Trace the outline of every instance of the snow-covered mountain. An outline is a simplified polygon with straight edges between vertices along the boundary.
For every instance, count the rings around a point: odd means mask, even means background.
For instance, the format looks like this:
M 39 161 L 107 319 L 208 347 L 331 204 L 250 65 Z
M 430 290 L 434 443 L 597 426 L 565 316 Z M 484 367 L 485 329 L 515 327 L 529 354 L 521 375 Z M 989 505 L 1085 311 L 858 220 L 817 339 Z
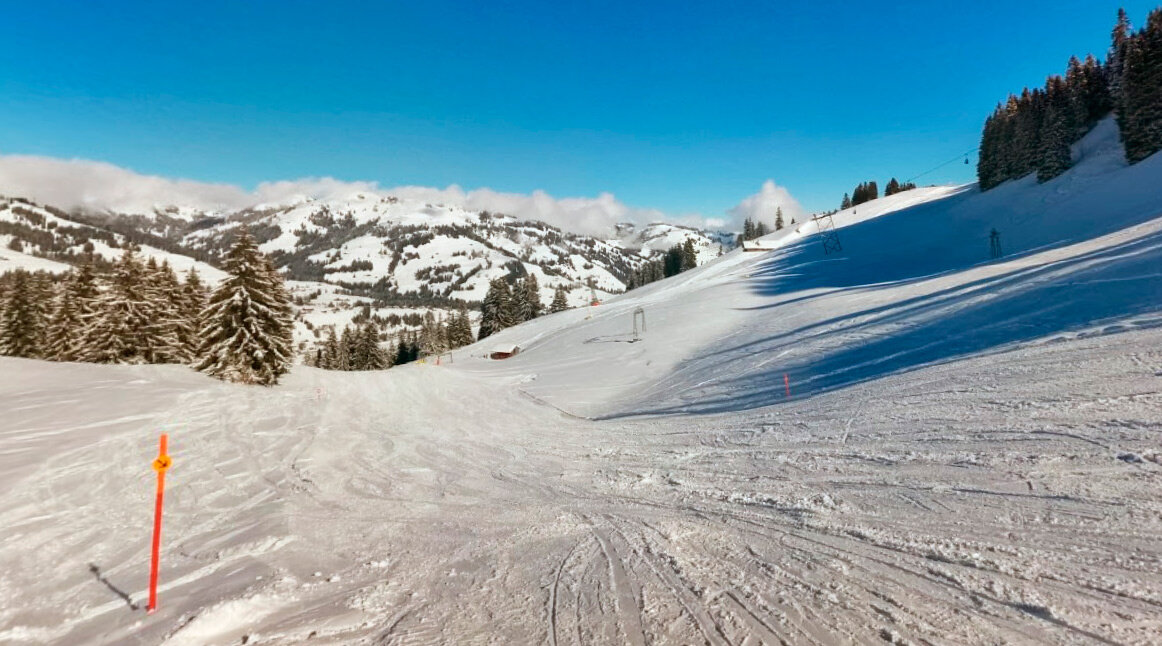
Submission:
M 472 306 L 482 301 L 491 279 L 536 275 L 546 306 L 558 286 L 566 289 L 570 305 L 577 306 L 624 291 L 627 277 L 636 267 L 674 245 L 693 239 L 701 263 L 718 256 L 727 248 L 717 235 L 659 222 L 636 231 L 621 226 L 604 239 L 568 233 L 540 222 L 522 221 L 511 216 L 356 191 L 347 197 L 322 200 L 300 197 L 232 212 L 208 212 L 177 206 L 158 208 L 150 213 L 70 212 L 18 198 L 0 199 L 0 271 L 7 267 L 61 270 L 89 255 L 111 261 L 129 240 L 142 245 L 145 255 L 167 260 L 179 270 L 195 267 L 213 283 L 223 274 L 214 266 L 239 226 L 247 225 L 288 278 L 300 309 L 300 341 L 315 338 L 321 326 L 346 323 L 361 312 L 376 314 L 389 321 L 415 320 L 427 310 Z

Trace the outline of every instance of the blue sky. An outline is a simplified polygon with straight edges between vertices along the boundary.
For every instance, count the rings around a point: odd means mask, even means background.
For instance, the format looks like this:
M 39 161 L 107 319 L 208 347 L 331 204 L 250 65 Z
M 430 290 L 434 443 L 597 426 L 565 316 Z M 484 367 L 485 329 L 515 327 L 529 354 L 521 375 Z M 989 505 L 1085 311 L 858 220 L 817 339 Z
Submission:
M 976 146 L 984 117 L 1008 93 L 1062 71 L 1070 54 L 1103 54 L 1119 3 L 1140 23 L 1155 3 L 1094 0 L 935 2 L 486 2 L 203 2 L 7 2 L 0 52 L 0 153 L 102 160 L 143 173 L 252 187 L 262 181 L 324 176 L 397 185 L 484 187 L 521 194 L 541 189 L 555 196 L 593 196 L 608 191 L 627 204 L 678 214 L 721 215 L 771 178 L 811 210 L 830 208 L 860 180 L 911 177 Z M 922 178 L 921 183 L 972 181 L 975 167 L 957 163 Z

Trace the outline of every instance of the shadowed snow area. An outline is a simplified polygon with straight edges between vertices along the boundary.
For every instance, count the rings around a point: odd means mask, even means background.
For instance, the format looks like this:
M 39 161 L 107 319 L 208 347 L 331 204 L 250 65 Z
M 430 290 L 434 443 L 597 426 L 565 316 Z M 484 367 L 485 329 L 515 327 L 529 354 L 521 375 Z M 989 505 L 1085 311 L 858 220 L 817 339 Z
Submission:
M 1162 628 L 1162 278 L 1162 156 L 1124 168 L 1108 121 L 1078 145 L 1076 168 L 1044 186 L 1025 179 L 980 195 L 974 188 L 920 188 L 835 215 L 844 253 L 825 257 L 812 223 L 770 235 L 771 253 L 734 252 L 702 267 L 595 306 L 546 316 L 456 352 L 452 363 L 414 364 L 376 373 L 340 373 L 297 367 L 278 388 L 225 385 L 178 366 L 95 366 L 0 358 L 0 638 L 2 644 L 827 644 L 1154 643 Z M 171 435 L 159 612 L 145 615 L 156 445 L 159 432 Z M 505 343 L 523 348 L 511 360 L 489 361 L 482 355 Z M 989 260 L 988 233 L 998 229 L 1006 257 Z M 641 307 L 646 329 L 634 342 L 633 311 Z

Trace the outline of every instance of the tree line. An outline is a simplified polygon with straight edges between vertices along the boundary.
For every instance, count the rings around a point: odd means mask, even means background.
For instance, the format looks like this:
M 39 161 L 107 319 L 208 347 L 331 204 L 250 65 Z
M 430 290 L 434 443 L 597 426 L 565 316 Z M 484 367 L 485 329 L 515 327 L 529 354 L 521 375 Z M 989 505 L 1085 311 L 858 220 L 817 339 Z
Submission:
M 677 274 L 697 267 L 697 253 L 692 239 L 687 238 L 684 243 L 674 245 L 667 250 L 661 259 L 646 262 L 633 271 L 627 283 L 627 291 Z M 754 223 L 748 218 L 747 222 L 753 227 Z
M 756 239 L 768 235 L 771 231 L 767 224 L 759 220 L 748 217 L 744 222 L 743 231 L 737 236 L 736 245 L 741 246 L 742 242 Z M 776 208 L 774 227 L 775 232 L 782 229 L 786 226 L 783 212 L 781 206 Z M 794 219 L 792 219 L 790 224 L 794 224 Z
M 1115 112 L 1127 161 L 1136 163 L 1162 149 L 1162 7 L 1150 13 L 1145 27 L 1134 33 L 1125 9 L 1120 9 L 1111 37 L 1111 44 L 1104 64 L 1090 54 L 1084 61 L 1071 57 L 1064 77 L 1057 75 L 1048 78 L 1044 88 L 1026 89 L 998 106 L 985 122 L 979 154 L 978 177 L 982 190 L 988 190 L 1006 181 L 1036 172 L 1039 181 L 1047 181 L 1069 169 L 1072 163 L 1070 148 L 1111 111 Z
M 541 316 L 545 311 L 541 298 L 539 284 L 535 275 L 530 274 L 511 283 L 503 277 L 492 280 L 481 306 L 481 321 L 478 337 L 478 341 L 493 335 L 504 329 Z M 554 297 L 549 308 L 550 313 L 568 309 L 566 292 L 562 286 L 558 286 L 554 293 Z
M 385 348 L 381 346 L 381 335 L 377 326 L 372 322 L 345 326 L 338 335 L 333 326 L 326 337 L 306 358 L 306 364 L 325 369 L 351 371 L 380 370 L 414 361 L 422 357 L 433 356 L 470 344 L 474 341 L 471 322 L 467 309 L 462 309 L 448 317 L 437 316 L 430 311 L 423 315 L 419 330 L 402 331 Z
M 841 202 L 841 210 L 849 209 L 864 203 L 878 199 L 879 195 L 879 190 L 877 182 L 873 180 L 860 183 L 850 195 L 845 193 Z M 888 181 L 883 194 L 885 197 L 916 188 L 914 182 L 900 182 L 894 177 Z
M 292 361 L 293 325 L 290 298 L 281 276 L 257 247 L 253 238 L 243 230 L 223 261 L 228 277 L 211 292 L 192 268 L 181 281 L 167 262 L 143 261 L 134 245 L 129 245 L 107 272 L 99 273 L 89 264 L 71 270 L 61 277 L 18 270 L 0 276 L 0 355 L 52 360 L 124 364 L 187 364 L 214 377 L 235 382 L 272 385 L 288 370 Z

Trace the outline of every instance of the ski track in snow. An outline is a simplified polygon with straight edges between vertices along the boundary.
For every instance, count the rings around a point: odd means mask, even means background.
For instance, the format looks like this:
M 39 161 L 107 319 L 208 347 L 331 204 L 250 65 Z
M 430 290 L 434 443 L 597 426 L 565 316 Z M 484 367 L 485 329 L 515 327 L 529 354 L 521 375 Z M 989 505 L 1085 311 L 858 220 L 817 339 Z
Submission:
M 73 403 L 58 409 L 51 453 L 0 497 L 1 641 L 15 643 L 194 644 L 298 643 L 312 634 L 318 643 L 808 643 L 1150 643 L 1162 629 L 1162 453 L 1156 452 L 1162 406 L 1155 376 L 1136 366 L 1162 362 L 1162 331 L 1151 329 L 1034 347 L 930 368 L 751 413 L 619 421 L 579 420 L 461 372 L 426 365 L 363 376 L 298 369 L 282 388 L 251 389 L 218 384 L 178 368 L 108 368 L 3 360 L 4 373 L 28 375 L 0 395 L 46 393 L 68 383 Z M 152 485 L 148 461 L 162 427 L 168 427 L 175 464 L 169 478 L 161 613 L 144 616 Z M 101 400 L 147 371 L 150 384 L 121 395 L 127 409 L 155 406 L 153 416 L 108 410 L 108 423 L 71 426 L 69 411 Z M 31 408 L 11 412 L 5 426 L 41 434 L 50 421 Z M 135 611 L 109 587 L 128 593 Z

